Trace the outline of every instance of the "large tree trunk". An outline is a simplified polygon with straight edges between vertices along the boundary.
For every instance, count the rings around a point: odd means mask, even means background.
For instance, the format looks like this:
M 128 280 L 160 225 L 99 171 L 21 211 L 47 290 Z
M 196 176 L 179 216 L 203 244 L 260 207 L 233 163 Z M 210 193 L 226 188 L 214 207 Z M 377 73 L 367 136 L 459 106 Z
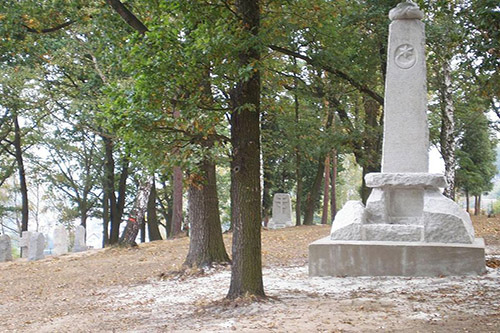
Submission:
M 322 215 L 321 224 L 328 224 L 329 206 L 330 183 L 329 185 L 330 177 L 330 159 L 328 155 L 325 160 L 324 175 L 324 181 L 323 202 L 323 208 Z
M 454 120 L 454 105 L 452 96 L 453 92 L 452 89 L 451 70 L 449 61 L 445 60 L 443 66 L 443 85 L 441 89 L 441 129 L 440 138 L 441 152 L 445 165 L 445 170 L 444 174 L 447 184 L 443 194 L 447 197 L 453 200 L 455 199 L 455 171 L 456 167 L 455 150 L 455 137 L 454 133 L 455 129 Z
M 147 220 L 149 239 L 151 241 L 161 240 L 162 239 L 159 227 L 156 208 L 156 190 L 155 181 L 153 177 L 153 182 L 148 201 L 147 208 Z
M 21 134 L 21 130 L 19 124 L 17 113 L 13 112 L 14 132 L 14 138 L 15 156 L 17 164 L 20 184 L 20 189 L 22 201 L 21 214 L 21 231 L 27 231 L 28 229 L 29 208 L 28 193 L 23 157 L 22 150 Z
M 232 164 L 233 183 L 231 187 L 232 220 L 233 226 L 233 241 L 232 248 L 233 258 L 230 287 L 227 297 L 231 299 L 250 295 L 265 297 L 262 276 L 261 240 L 261 199 L 260 176 L 260 74 L 257 67 L 255 67 L 247 80 L 238 82 L 236 87 L 231 96 L 232 102 L 231 124 Z M 236 0 L 236 7 L 237 13 L 242 21 L 242 28 L 253 35 L 257 35 L 260 22 L 260 11 L 259 0 Z M 239 55 L 239 66 L 243 68 L 251 66 L 260 60 L 259 47 L 251 44 L 246 50 L 242 50 Z
M 229 257 L 225 249 L 222 235 L 222 231 L 220 219 L 218 197 L 216 183 L 216 171 L 215 164 L 205 159 L 201 166 L 201 174 L 202 178 L 200 183 L 192 183 L 188 189 L 189 203 L 188 215 L 191 228 L 190 231 L 190 244 L 188 254 L 184 264 L 189 267 L 198 267 L 209 266 L 215 263 L 224 263 L 229 262 Z

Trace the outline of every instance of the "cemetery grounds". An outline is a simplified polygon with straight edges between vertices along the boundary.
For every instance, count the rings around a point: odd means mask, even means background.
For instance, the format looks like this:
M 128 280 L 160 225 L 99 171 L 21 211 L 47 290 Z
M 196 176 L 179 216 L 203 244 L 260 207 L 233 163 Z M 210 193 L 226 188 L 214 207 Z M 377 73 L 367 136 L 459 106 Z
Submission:
M 274 230 L 263 230 L 264 283 L 268 298 L 264 300 L 243 299 L 231 302 L 224 300 L 230 282 L 230 266 L 214 267 L 208 270 L 181 270 L 188 247 L 187 238 L 141 244 L 134 249 L 114 248 L 88 251 L 28 262 L 23 259 L 0 264 L 0 332 L 217 332 L 226 331 L 249 332 L 500 332 L 500 217 L 482 217 L 473 218 L 477 237 L 484 237 L 487 245 L 487 274 L 480 276 L 421 278 L 387 277 L 363 277 L 309 278 L 307 274 L 307 244 L 328 235 L 330 226 L 305 226 Z M 232 235 L 227 234 L 224 239 L 229 252 Z

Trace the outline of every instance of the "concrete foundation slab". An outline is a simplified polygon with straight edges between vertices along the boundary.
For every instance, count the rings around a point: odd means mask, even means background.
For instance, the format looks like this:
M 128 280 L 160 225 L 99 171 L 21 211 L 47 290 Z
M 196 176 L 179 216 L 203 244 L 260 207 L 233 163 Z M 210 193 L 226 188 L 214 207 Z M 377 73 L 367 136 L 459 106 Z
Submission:
M 472 244 L 459 244 L 412 242 L 374 241 L 347 241 L 331 240 L 329 236 L 309 244 L 309 276 L 421 276 L 476 275 L 485 273 L 485 247 L 483 238 L 476 238 Z

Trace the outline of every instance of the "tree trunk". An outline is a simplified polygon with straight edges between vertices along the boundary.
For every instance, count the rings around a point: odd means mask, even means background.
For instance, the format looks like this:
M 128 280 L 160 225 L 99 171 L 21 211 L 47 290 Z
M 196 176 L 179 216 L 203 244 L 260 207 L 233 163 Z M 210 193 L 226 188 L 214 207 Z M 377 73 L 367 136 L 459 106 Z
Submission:
M 104 190 L 109 202 L 108 206 L 109 210 L 109 217 L 111 225 L 110 232 L 109 243 L 110 245 L 118 243 L 119 237 L 119 221 L 117 220 L 118 212 L 117 213 L 116 196 L 114 186 L 114 176 L 115 164 L 113 156 L 113 143 L 111 139 L 107 137 L 103 136 L 102 138 L 104 143 L 105 149 L 105 169 Z
M 146 223 L 144 217 L 142 218 L 142 222 L 140 226 L 140 241 L 141 243 L 145 243 L 146 241 Z
M 189 267 L 197 267 L 210 266 L 214 263 L 224 263 L 229 262 L 229 257 L 225 249 L 222 236 L 216 180 L 216 168 L 214 163 L 206 160 L 201 164 L 201 174 L 202 178 L 200 183 L 194 183 L 190 184 L 188 192 L 189 199 L 188 203 L 189 207 L 190 237 L 190 244 L 188 254 L 184 264 Z
M 153 182 L 153 178 L 154 177 L 150 176 L 140 184 L 134 206 L 130 214 L 128 219 L 127 224 L 120 238 L 120 245 L 129 246 L 137 246 L 135 240 L 141 227 L 144 222 L 144 218 L 151 189 Z
M 338 162 L 336 149 L 332 154 L 332 164 L 331 185 L 331 218 L 332 224 L 337 212 L 336 195 L 337 170 L 337 164 Z
M 172 219 L 171 230 L 169 238 L 174 238 L 182 233 L 183 206 L 183 173 L 180 167 L 177 166 L 173 168 L 173 214 Z
M 447 184 L 443 194 L 447 197 L 453 200 L 455 199 L 455 171 L 456 167 L 455 148 L 455 140 L 454 109 L 452 85 L 450 64 L 448 60 L 445 60 L 443 66 L 443 85 L 441 89 L 441 131 L 440 136 L 441 152 L 445 165 L 445 170 L 444 174 Z
M 227 298 L 232 299 L 244 296 L 265 297 L 262 276 L 261 240 L 261 199 L 260 176 L 260 75 L 258 67 L 254 67 L 247 80 L 240 81 L 231 95 L 232 104 L 231 121 L 232 165 L 233 182 L 231 186 L 232 221 L 233 227 L 233 241 L 232 245 L 233 259 L 231 274 L 231 281 Z M 242 21 L 242 28 L 253 35 L 258 35 L 260 20 L 260 6 L 258 0 L 236 0 L 236 11 Z M 241 68 L 252 66 L 260 60 L 259 47 L 251 44 L 247 49 L 240 51 L 238 62 Z
M 110 219 L 109 212 L 109 201 L 106 190 L 103 195 L 103 241 L 102 246 L 105 247 L 109 245 L 109 223 Z
M 306 205 L 304 214 L 304 218 L 303 225 L 313 225 L 314 213 L 316 208 L 316 204 L 320 193 L 324 172 L 325 166 L 326 154 L 322 154 L 319 158 L 318 168 L 313 184 L 309 193 L 306 199 Z M 327 111 L 327 115 L 325 125 L 325 130 L 328 130 L 332 127 L 334 118 L 334 111 L 329 101 L 325 100 L 324 104 Z
M 80 210 L 80 225 L 81 225 L 85 228 L 87 228 L 86 224 L 88 217 L 87 199 L 83 199 L 79 204 Z
M 466 199 L 466 210 L 468 214 L 470 211 L 470 199 L 468 190 L 465 191 Z
M 323 202 L 323 208 L 322 215 L 321 224 L 327 224 L 328 222 L 329 209 L 329 205 L 330 197 L 329 199 L 330 189 L 330 183 L 329 185 L 330 177 L 330 158 L 328 155 L 325 160 L 324 175 L 324 181 Z
M 147 208 L 147 220 L 149 239 L 151 241 L 161 240 L 162 239 L 159 227 L 156 209 L 156 191 L 155 180 L 153 176 L 153 182 L 148 201 Z
M 365 179 L 364 178 L 367 173 L 380 172 L 381 164 L 382 134 L 382 127 L 379 121 L 379 116 L 381 123 L 383 118 L 380 114 L 380 106 L 374 99 L 364 96 L 363 101 L 365 112 L 365 129 L 363 135 L 363 139 L 362 158 L 356 160 L 362 160 L 363 177 L 362 181 L 361 196 L 362 202 L 365 204 L 371 192 L 371 188 L 366 187 Z
M 301 158 L 300 153 L 298 150 L 296 153 L 296 171 L 295 169 L 297 187 L 296 190 L 296 226 L 301 226 L 302 210 L 301 212 L 302 207 L 301 202 L 302 204 L 303 182 L 301 172 Z
M 271 196 L 270 190 L 271 184 L 269 180 L 271 177 L 270 173 L 270 169 L 273 165 L 270 165 L 264 161 L 263 172 L 263 185 L 262 204 L 263 218 L 264 226 L 267 227 L 270 218 L 272 207 L 273 198 Z
M 22 201 L 21 216 L 21 231 L 27 231 L 28 229 L 29 208 L 28 193 L 23 157 L 22 151 L 21 132 L 20 128 L 17 114 L 13 112 L 14 132 L 14 138 L 15 156 L 17 164 L 20 184 L 20 189 Z
M 303 187 L 303 183 L 301 171 L 301 156 L 300 147 L 298 144 L 295 148 L 295 159 L 296 157 L 295 165 L 296 187 L 296 226 L 301 226 L 301 218 L 302 214 L 301 209 Z M 300 107 L 298 95 L 297 91 L 298 85 L 298 80 L 297 75 L 294 71 L 294 95 L 295 117 L 295 124 L 298 132 L 299 127 L 300 117 Z M 294 63 L 295 67 L 297 64 L 296 60 L 297 59 L 293 58 Z
M 316 209 L 316 205 L 319 196 L 323 178 L 325 163 L 324 165 L 325 160 L 324 156 L 321 156 L 319 161 L 317 170 L 312 187 L 306 199 L 305 208 L 304 218 L 303 223 L 305 225 L 312 225 L 314 218 L 314 213 Z

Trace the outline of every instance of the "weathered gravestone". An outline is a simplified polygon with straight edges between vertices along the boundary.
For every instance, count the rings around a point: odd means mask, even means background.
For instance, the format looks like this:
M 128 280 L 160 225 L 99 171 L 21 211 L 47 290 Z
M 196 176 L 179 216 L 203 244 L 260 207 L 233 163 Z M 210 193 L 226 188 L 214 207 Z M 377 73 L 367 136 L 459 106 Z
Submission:
M 38 232 L 31 232 L 29 236 L 28 253 L 27 257 L 29 261 L 39 260 L 44 258 L 45 238 L 43 234 Z
M 8 261 L 12 260 L 12 256 L 11 241 L 9 236 L 5 235 L 0 235 L 0 262 Z
M 80 252 L 85 251 L 88 249 L 86 245 L 85 236 L 85 231 L 86 233 L 85 227 L 84 227 L 80 225 L 75 229 L 75 237 L 74 241 L 73 252 Z
M 53 245 L 54 243 L 53 254 L 56 255 L 60 255 L 64 254 L 68 252 L 68 234 L 66 228 L 62 225 L 55 227 L 53 234 Z
M 414 2 L 402 2 L 388 14 L 392 22 L 389 29 L 389 38 L 385 98 L 382 173 L 372 173 L 365 176 L 366 185 L 373 189 L 365 206 L 360 202 L 348 202 L 337 215 L 332 225 L 330 237 L 312 243 L 309 248 L 309 272 L 311 276 L 351 276 L 366 275 L 370 276 L 385 275 L 424 276 L 479 274 L 485 271 L 484 240 L 475 238 L 470 216 L 454 202 L 441 194 L 440 188 L 446 185 L 443 174 L 428 174 L 428 136 L 426 88 L 425 39 L 424 25 L 421 21 L 423 14 Z
M 32 232 L 28 231 L 24 231 L 23 230 L 22 235 L 19 241 L 20 253 L 22 258 L 28 258 L 28 250 L 30 238 Z
M 274 229 L 287 227 L 292 226 L 292 214 L 291 199 L 289 194 L 285 193 L 276 193 L 273 198 L 272 218 L 268 225 L 268 228 Z

